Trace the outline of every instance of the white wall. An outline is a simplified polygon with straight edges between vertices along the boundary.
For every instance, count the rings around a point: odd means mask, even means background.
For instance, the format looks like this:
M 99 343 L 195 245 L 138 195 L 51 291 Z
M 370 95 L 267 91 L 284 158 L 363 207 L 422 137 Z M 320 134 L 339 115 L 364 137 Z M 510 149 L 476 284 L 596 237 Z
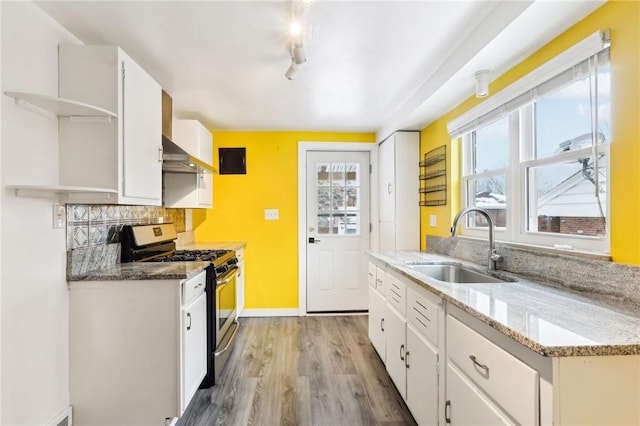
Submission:
M 12 99 L 1 94 L 0 201 L 0 330 L 2 341 L 0 352 L 0 408 L 0 425 L 46 425 L 69 405 L 68 294 L 65 276 L 66 250 L 64 229 L 52 229 L 52 199 L 20 198 L 3 187 L 10 184 L 56 185 L 58 181 L 58 122 L 16 107 Z M 31 2 L 1 2 L 1 71 L 2 91 L 23 91 L 57 96 L 57 45 L 62 42 L 75 43 L 80 42 Z

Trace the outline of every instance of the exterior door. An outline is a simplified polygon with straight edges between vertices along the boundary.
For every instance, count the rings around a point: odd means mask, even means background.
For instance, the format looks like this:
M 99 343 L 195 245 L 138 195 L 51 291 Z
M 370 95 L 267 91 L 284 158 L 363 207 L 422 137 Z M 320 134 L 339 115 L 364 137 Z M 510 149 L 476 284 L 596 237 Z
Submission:
M 307 153 L 307 177 L 306 181 L 307 197 L 307 312 L 349 311 L 366 310 L 368 306 L 367 259 L 364 252 L 370 248 L 369 183 L 369 152 L 325 152 L 313 151 Z

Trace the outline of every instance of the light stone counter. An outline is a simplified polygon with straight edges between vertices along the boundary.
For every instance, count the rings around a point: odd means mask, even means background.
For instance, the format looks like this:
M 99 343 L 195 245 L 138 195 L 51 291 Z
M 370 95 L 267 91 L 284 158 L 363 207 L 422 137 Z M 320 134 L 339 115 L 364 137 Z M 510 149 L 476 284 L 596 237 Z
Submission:
M 486 273 L 486 267 L 443 255 L 418 252 L 370 252 L 371 260 L 380 265 L 385 265 L 409 279 L 423 286 L 428 290 L 541 355 L 555 357 L 601 355 L 625 355 L 640 354 L 640 308 L 637 304 L 618 299 L 556 287 L 527 279 L 522 276 L 500 271 L 495 274 L 499 278 L 517 280 L 512 282 L 484 284 L 455 284 L 436 280 L 411 268 L 411 264 L 445 263 L 462 265 Z
M 117 264 L 69 277 L 67 281 L 114 281 L 137 280 L 149 280 L 186 279 L 196 275 L 210 265 L 210 262 L 205 262 L 198 261 L 194 262 L 167 262 L 125 263 Z

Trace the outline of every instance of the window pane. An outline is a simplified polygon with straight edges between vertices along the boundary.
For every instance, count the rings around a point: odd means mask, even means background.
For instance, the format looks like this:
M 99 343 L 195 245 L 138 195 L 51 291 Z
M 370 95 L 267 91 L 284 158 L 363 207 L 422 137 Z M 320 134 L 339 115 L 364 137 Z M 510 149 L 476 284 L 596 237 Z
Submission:
M 528 217 L 529 231 L 547 232 L 573 235 L 602 236 L 606 235 L 606 218 L 607 204 L 606 183 L 607 179 L 606 166 L 606 156 L 600 157 L 598 179 L 599 197 L 596 197 L 596 178 L 593 157 L 589 157 L 569 162 L 537 167 L 528 168 L 528 192 L 529 196 Z
M 332 206 L 333 210 L 344 210 L 345 206 L 345 190 L 342 188 L 332 188 Z
M 360 178 L 359 164 L 348 163 L 346 166 L 346 186 L 359 186 L 359 176 Z
M 592 146 L 592 97 L 595 102 L 595 96 L 591 92 L 591 79 L 587 76 L 557 91 L 540 98 L 534 105 L 535 115 L 535 158 L 545 158 L 559 153 Z M 598 72 L 598 106 L 599 144 L 608 143 L 610 139 L 610 125 L 611 121 L 610 108 L 610 70 L 608 66 Z
M 318 217 L 318 234 L 329 234 L 330 232 L 330 216 L 327 214 L 319 214 Z
M 331 172 L 332 186 L 345 186 L 345 164 L 341 163 L 332 163 L 331 166 L 332 174 Z
M 473 174 L 480 173 L 491 170 L 507 167 L 509 163 L 509 119 L 506 117 L 474 131 L 473 146 Z
M 330 185 L 329 176 L 329 169 L 330 165 L 328 164 L 318 163 L 317 166 L 317 186 L 328 186 Z
M 328 188 L 322 188 L 317 190 L 318 193 L 317 198 L 317 207 L 318 211 L 326 211 L 330 209 L 330 192 Z
M 506 185 L 506 175 L 498 175 L 480 179 L 471 179 L 467 181 L 467 193 L 469 198 L 467 201 L 467 206 L 475 206 L 486 210 L 493 219 L 495 226 L 500 227 L 506 227 L 506 212 L 507 208 Z M 488 227 L 488 223 L 485 217 L 477 213 L 468 214 L 467 227 Z
M 359 189 L 357 188 L 348 188 L 346 191 L 347 202 L 346 206 L 349 211 L 355 210 L 359 210 L 359 195 L 358 197 Z

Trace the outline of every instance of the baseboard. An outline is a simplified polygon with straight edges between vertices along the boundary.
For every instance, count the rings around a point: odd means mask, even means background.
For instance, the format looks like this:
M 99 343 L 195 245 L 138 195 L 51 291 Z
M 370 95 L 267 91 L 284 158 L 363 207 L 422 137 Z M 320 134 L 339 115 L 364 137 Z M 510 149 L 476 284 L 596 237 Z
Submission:
M 48 423 L 49 426 L 73 426 L 72 417 L 72 407 L 68 406 L 57 415 L 50 421 Z
M 284 317 L 299 316 L 300 314 L 298 309 L 247 309 L 245 308 L 240 315 L 240 317 Z

